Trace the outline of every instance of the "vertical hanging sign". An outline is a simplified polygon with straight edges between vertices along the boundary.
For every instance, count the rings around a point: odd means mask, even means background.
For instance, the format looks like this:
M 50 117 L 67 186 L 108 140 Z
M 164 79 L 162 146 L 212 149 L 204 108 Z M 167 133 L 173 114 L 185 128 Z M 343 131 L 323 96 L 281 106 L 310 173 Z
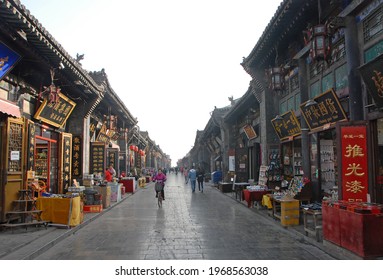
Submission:
M 81 136 L 73 136 L 72 143 L 73 141 L 72 150 L 72 173 L 73 177 L 78 178 L 81 176 L 82 172 L 82 145 Z
M 360 125 L 340 125 L 341 147 L 341 181 L 342 199 L 348 201 L 360 201 L 367 202 L 368 186 L 368 161 L 367 138 L 367 124 L 362 124 Z
M 72 185 L 71 182 L 71 170 L 72 140 L 72 135 L 68 133 L 63 133 L 62 137 L 62 146 L 63 156 L 62 160 L 63 160 L 62 164 L 62 168 L 63 180 L 62 178 L 63 185 L 63 189 L 66 190 Z

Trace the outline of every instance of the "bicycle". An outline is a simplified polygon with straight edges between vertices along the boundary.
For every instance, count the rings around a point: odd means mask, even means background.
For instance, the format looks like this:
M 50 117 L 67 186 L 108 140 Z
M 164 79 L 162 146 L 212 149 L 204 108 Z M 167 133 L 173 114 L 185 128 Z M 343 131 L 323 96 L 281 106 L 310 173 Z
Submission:
M 161 208 L 162 208 L 162 203 L 163 199 L 162 195 L 162 191 L 164 187 L 164 183 L 162 182 L 157 181 L 155 184 L 155 191 L 157 192 L 158 202 L 158 207 Z

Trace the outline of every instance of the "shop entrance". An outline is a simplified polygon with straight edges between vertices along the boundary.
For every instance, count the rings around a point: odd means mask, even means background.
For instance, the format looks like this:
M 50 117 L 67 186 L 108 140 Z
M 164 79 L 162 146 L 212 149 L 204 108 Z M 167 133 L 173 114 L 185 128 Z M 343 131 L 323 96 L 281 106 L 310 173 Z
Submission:
M 46 185 L 46 192 L 54 193 L 58 193 L 58 148 L 57 141 L 39 136 L 36 136 L 35 161 L 36 176 L 38 179 L 40 185 Z

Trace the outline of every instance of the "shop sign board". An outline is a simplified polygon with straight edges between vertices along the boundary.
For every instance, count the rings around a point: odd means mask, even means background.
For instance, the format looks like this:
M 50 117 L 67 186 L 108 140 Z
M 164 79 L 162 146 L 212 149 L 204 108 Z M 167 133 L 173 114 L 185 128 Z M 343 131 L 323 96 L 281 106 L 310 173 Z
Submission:
M 59 128 L 64 126 L 68 118 L 77 104 L 71 100 L 63 94 L 59 94 L 58 102 L 53 103 L 46 100 L 41 104 L 34 117 L 37 119 L 42 121 L 51 125 Z
M 13 68 L 20 59 L 21 57 L 20 55 L 9 48 L 4 44 L 0 41 L 0 80 L 5 76 L 6 76 L 9 71 Z
M 106 124 L 103 124 L 100 131 L 99 132 L 96 138 L 96 141 L 99 142 L 104 142 L 105 144 L 109 144 L 110 140 L 110 136 L 108 135 L 108 131 L 106 127 Z
M 103 174 L 105 170 L 106 147 L 104 142 L 91 142 L 90 149 L 90 174 L 101 173 Z
M 63 133 L 62 136 L 62 147 L 63 155 L 62 161 L 63 187 L 64 190 L 68 190 L 68 188 L 72 185 L 71 180 L 71 169 L 72 149 L 72 135 L 68 133 Z
M 72 139 L 72 175 L 73 177 L 77 177 L 81 176 L 82 172 L 82 151 L 83 153 L 82 145 L 82 141 L 81 136 L 75 135 L 74 135 Z
M 382 108 L 383 106 L 383 53 L 373 60 L 363 65 L 359 68 L 362 78 L 367 88 L 377 107 Z
M 293 137 L 300 134 L 301 130 L 300 125 L 296 116 L 294 112 L 293 111 L 289 111 L 284 114 L 280 116 L 282 118 L 275 118 L 271 120 L 273 126 L 275 131 L 277 134 L 280 140 L 284 140 L 290 138 L 288 137 Z
M 35 155 L 35 136 L 36 132 L 35 125 L 32 121 L 28 120 L 27 124 L 28 128 L 28 142 L 29 144 L 27 154 L 27 169 L 30 170 L 35 170 L 35 164 L 34 166 L 35 160 L 34 161 Z
M 356 124 L 349 123 L 345 124 L 344 124 L 338 126 L 340 132 L 341 144 L 341 190 L 342 200 L 353 202 L 361 201 L 366 203 L 368 194 L 368 160 L 367 137 L 367 123 L 354 123 Z
M 334 123 L 347 120 L 347 117 L 344 111 L 334 90 L 332 89 L 327 91 L 314 98 L 315 104 L 310 105 L 306 105 L 308 101 L 305 102 L 300 105 L 300 109 L 305 120 L 310 130 L 312 130 L 320 128 L 324 128 L 332 123 Z
M 257 135 L 252 125 L 247 125 L 243 127 L 243 129 L 249 141 L 250 140 L 251 140 L 257 137 Z

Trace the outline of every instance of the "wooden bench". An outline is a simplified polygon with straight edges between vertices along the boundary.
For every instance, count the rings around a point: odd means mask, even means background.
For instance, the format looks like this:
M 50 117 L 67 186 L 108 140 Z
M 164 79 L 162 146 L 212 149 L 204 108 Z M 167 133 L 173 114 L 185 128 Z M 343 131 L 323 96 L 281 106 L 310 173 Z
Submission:
M 318 210 L 307 209 L 303 209 L 302 212 L 303 212 L 303 216 L 304 228 L 306 236 L 310 233 L 314 235 L 315 235 L 317 243 L 318 242 L 320 241 L 320 233 L 322 230 L 322 212 Z

